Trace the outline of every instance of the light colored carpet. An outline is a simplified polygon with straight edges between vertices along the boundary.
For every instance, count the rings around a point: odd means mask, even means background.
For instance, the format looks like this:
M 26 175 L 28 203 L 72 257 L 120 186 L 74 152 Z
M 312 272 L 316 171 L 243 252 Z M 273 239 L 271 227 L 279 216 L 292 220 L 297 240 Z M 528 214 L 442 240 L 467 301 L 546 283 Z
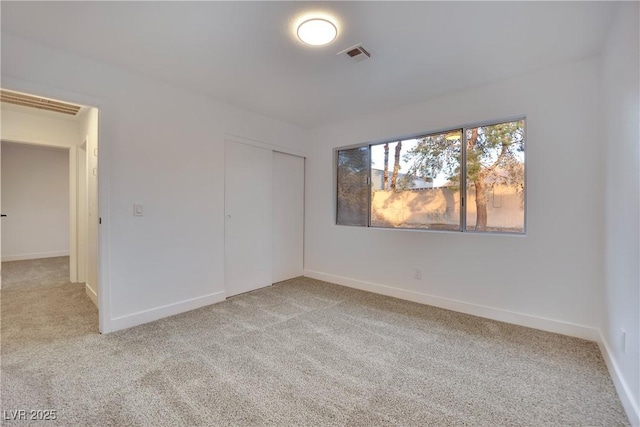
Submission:
M 29 409 L 57 409 L 58 421 L 42 425 L 89 426 L 266 425 L 305 426 L 334 425 L 363 426 L 390 425 L 414 426 L 437 425 L 615 426 L 628 424 L 596 344 L 586 341 L 529 329 L 363 292 L 307 278 L 298 278 L 191 312 L 105 336 L 96 333 L 97 314 L 82 285 L 72 284 L 2 291 L 2 349 L 1 372 L 2 410 Z M 5 422 L 9 425 L 29 425 L 25 422 Z
M 2 262 L 2 290 L 16 289 L 39 288 L 59 285 L 69 283 L 69 256 L 64 257 L 57 257 L 18 261 Z

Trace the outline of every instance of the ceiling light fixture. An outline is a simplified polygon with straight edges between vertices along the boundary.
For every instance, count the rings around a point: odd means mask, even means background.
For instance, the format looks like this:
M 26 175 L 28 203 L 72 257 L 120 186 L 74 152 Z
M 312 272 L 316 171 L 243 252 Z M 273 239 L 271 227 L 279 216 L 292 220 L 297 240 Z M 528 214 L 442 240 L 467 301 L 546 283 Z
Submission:
M 337 35 L 337 30 L 336 25 L 327 19 L 319 18 L 313 18 L 304 21 L 297 27 L 297 35 L 300 40 L 308 45 L 317 46 L 325 45 L 333 41 Z

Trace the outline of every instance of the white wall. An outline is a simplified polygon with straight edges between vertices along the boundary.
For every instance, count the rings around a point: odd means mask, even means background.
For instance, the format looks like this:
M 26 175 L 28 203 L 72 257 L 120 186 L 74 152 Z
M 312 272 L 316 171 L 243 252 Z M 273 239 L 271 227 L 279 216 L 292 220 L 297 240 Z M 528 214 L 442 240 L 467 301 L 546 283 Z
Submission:
M 9 215 L 3 220 L 2 253 L 2 261 L 40 258 L 69 255 L 69 161 L 68 150 L 30 145 L 16 144 L 2 142 L 2 180 L 2 205 L 3 213 Z
M 601 148 L 606 160 L 605 195 L 605 260 L 604 315 L 602 331 L 606 349 L 610 358 L 610 368 L 622 399 L 634 425 L 640 425 L 639 411 L 640 403 L 640 355 L 639 351 L 640 331 L 640 228 L 640 186 L 639 83 L 639 8 L 637 2 L 621 4 L 602 54 L 602 101 L 603 123 Z M 623 351 L 621 329 L 626 331 L 626 350 Z
M 307 165 L 307 187 L 305 265 L 307 275 L 400 297 L 545 329 L 595 339 L 599 325 L 600 293 L 602 278 L 602 191 L 602 153 L 598 137 L 598 109 L 593 90 L 598 86 L 598 59 L 594 58 L 560 66 L 405 107 L 322 128 L 315 132 L 313 150 Z M 425 232 L 334 226 L 333 148 L 361 143 L 391 140 L 396 137 L 525 114 L 527 118 L 527 236 L 516 236 L 447 232 Z M 413 279 L 414 267 L 423 269 L 423 280 Z M 571 203 L 567 203 L 567 190 L 572 194 Z
M 309 134 L 300 128 L 224 104 L 86 59 L 24 40 L 7 34 L 2 34 L 2 80 L 5 87 L 81 103 L 95 104 L 100 110 L 100 152 L 99 156 L 101 239 L 109 250 L 101 252 L 101 279 L 110 281 L 110 294 L 102 298 L 112 305 L 101 311 L 102 331 L 121 328 L 224 299 L 224 185 L 224 140 L 227 133 L 305 152 Z M 133 217 L 133 203 L 144 203 L 144 217 Z

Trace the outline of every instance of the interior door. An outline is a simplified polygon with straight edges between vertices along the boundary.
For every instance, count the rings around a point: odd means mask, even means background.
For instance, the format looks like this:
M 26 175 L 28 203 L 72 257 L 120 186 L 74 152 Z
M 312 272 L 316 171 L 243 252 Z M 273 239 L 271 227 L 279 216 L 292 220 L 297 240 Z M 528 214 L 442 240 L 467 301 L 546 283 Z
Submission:
M 271 150 L 234 142 L 228 141 L 225 144 L 225 288 L 227 297 L 272 285 L 272 169 L 273 155 Z
M 273 277 L 272 281 L 275 283 L 303 275 L 304 225 L 304 158 L 273 151 Z

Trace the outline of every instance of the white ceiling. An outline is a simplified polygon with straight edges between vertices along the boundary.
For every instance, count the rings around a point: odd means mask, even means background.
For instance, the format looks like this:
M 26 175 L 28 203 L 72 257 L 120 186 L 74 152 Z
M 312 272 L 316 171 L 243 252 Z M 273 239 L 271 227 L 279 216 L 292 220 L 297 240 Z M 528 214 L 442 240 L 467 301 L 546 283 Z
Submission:
M 598 54 L 617 5 L 612 2 L 207 2 L 10 2 L 1 2 L 1 30 L 6 32 L 85 56 L 188 89 L 203 92 L 223 101 L 306 127 L 313 127 L 424 100 L 437 95 L 463 89 L 561 62 Z M 338 19 L 339 37 L 326 47 L 308 48 L 294 38 L 292 26 L 301 14 L 315 10 L 329 12 Z M 335 53 L 361 41 L 372 56 L 368 60 L 357 62 Z

